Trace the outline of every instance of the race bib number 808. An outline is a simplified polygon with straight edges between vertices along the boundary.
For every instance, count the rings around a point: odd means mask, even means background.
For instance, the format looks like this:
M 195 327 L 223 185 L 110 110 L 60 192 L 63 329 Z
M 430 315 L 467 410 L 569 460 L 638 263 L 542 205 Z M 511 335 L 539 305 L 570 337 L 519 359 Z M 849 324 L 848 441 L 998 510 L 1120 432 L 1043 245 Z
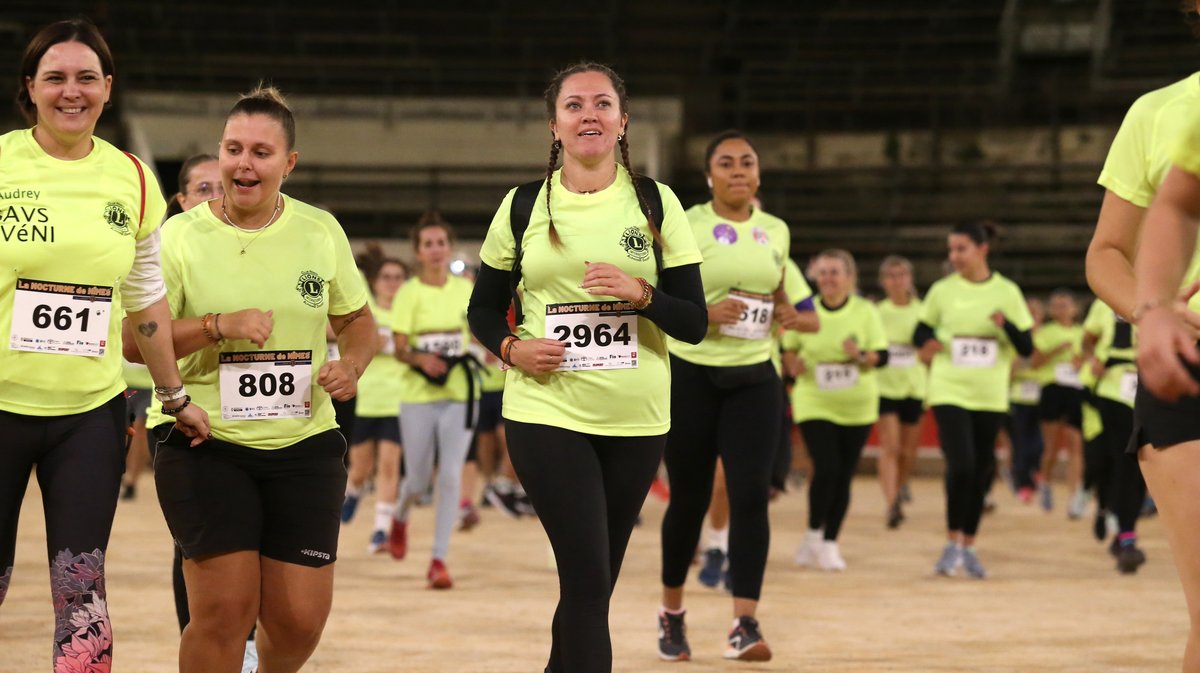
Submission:
M 307 418 L 311 416 L 312 385 L 312 351 L 257 351 L 220 353 L 219 358 L 219 379 L 222 420 L 265 420 L 287 418 Z

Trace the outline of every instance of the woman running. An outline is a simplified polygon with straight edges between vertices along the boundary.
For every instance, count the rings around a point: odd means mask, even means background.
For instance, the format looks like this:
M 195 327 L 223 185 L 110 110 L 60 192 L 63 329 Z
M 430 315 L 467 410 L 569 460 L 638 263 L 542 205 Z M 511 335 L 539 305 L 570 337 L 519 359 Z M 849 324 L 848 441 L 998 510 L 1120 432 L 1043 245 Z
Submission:
M 887 297 L 876 304 L 889 340 L 887 366 L 877 374 L 880 395 L 878 427 L 880 446 L 878 465 L 878 478 L 888 508 L 885 519 L 888 528 L 898 528 L 905 519 L 902 507 L 901 486 L 906 482 L 916 455 L 921 433 L 928 370 L 918 359 L 911 341 L 922 305 L 914 287 L 912 263 L 903 257 L 890 255 L 881 262 L 878 279 Z
M 694 344 L 704 337 L 706 322 L 698 252 L 681 205 L 669 188 L 635 174 L 628 159 L 628 99 L 621 78 L 607 66 L 584 62 L 557 73 L 545 93 L 552 142 L 546 178 L 515 189 L 502 201 L 481 251 L 482 266 L 468 313 L 478 340 L 510 366 L 504 396 L 505 426 L 511 459 L 554 549 L 561 595 L 552 626 L 552 647 L 546 671 L 553 673 L 607 673 L 613 669 L 608 621 L 609 604 L 630 535 L 662 457 L 671 418 L 670 372 L 665 335 Z M 522 291 L 516 334 L 511 333 L 505 316 L 519 280 Z M 712 490 L 711 468 L 704 488 Z
M 127 316 L 137 326 L 133 337 L 146 358 L 156 393 L 188 443 L 199 443 L 209 436 L 209 421 L 201 406 L 190 404 L 175 362 L 169 314 L 159 262 L 159 227 L 166 205 L 148 166 L 93 134 L 98 120 L 111 98 L 114 65 L 108 46 L 93 23 L 78 19 L 53 23 L 38 31 L 26 47 L 19 66 L 18 105 L 33 127 L 0 135 L 0 203 L 16 220 L 6 219 L 0 255 L 0 376 L 0 432 L 6 447 L 0 454 L 0 605 L 11 582 L 20 510 L 31 471 L 35 469 L 43 501 L 55 623 L 52 652 L 54 670 L 107 670 L 112 666 L 113 636 L 106 596 L 106 552 L 124 471 L 127 412 L 121 358 L 121 318 Z
M 1037 412 L 1041 396 L 1042 386 L 1035 371 L 1030 365 L 1030 358 L 1018 357 L 1014 359 L 1010 390 L 1010 410 L 1006 426 L 1011 448 L 1012 487 L 1021 503 L 1028 504 L 1033 501 L 1043 450 L 1043 438 Z M 1033 321 L 1032 332 L 1035 337 L 1043 322 L 1045 313 L 1043 301 L 1029 295 L 1025 301 Z
M 408 519 L 412 508 L 434 483 L 435 456 L 437 460 L 435 529 L 432 557 L 426 576 L 429 588 L 448 589 L 454 585 L 445 563 L 451 534 L 458 523 L 462 472 L 472 438 L 474 400 L 478 397 L 473 371 L 464 359 L 471 338 L 465 313 L 472 293 L 471 281 L 450 273 L 453 239 L 452 227 L 435 214 L 425 216 L 411 231 L 411 240 L 420 268 L 419 274 L 404 284 L 394 298 L 391 324 L 395 342 L 395 357 L 406 365 L 401 384 L 401 403 L 404 409 L 402 432 L 405 472 L 392 524 L 389 545 L 392 556 L 399 560 L 407 555 Z
M 814 261 L 820 297 L 816 307 L 821 327 L 817 334 L 788 333 L 784 339 L 784 351 L 795 355 L 788 359 L 790 372 L 797 379 L 792 392 L 793 415 L 812 457 L 814 472 L 809 488 L 809 529 L 795 556 L 798 565 L 817 565 L 828 572 L 846 570 L 837 540 L 849 505 L 852 480 L 871 428 L 879 416 L 880 398 L 876 369 L 890 363 L 891 348 L 879 311 L 871 302 L 857 296 L 857 266 L 848 251 L 834 249 L 821 252 Z
M 374 469 L 376 501 L 373 528 L 368 547 L 368 553 L 385 552 L 396 506 L 400 476 L 401 449 L 399 416 L 403 367 L 395 358 L 393 334 L 389 325 L 396 295 L 407 277 L 407 269 L 401 261 L 386 257 L 378 244 L 371 244 L 358 260 L 371 293 L 369 301 L 379 327 L 379 352 L 359 381 L 355 410 L 356 416 L 349 457 L 350 464 L 345 499 L 342 509 L 342 522 L 347 523 L 353 518 L 367 480 Z
M 1051 483 L 1059 455 L 1059 447 L 1065 445 L 1068 457 L 1067 482 L 1070 498 L 1067 510 L 1070 519 L 1082 517 L 1088 498 L 1081 485 L 1083 473 L 1082 409 L 1084 394 L 1078 368 L 1082 355 L 1083 328 L 1076 322 L 1078 308 L 1074 297 L 1069 291 L 1060 289 L 1051 294 L 1049 305 L 1050 321 L 1037 330 L 1034 340 L 1035 350 L 1029 361 L 1041 386 L 1038 412 L 1044 447 L 1038 484 L 1041 505 L 1048 513 L 1054 507 Z
M 150 412 L 158 442 L 155 462 L 159 500 L 169 527 L 183 553 L 191 620 L 181 636 L 180 673 L 240 670 L 247 635 L 257 620 L 257 651 L 263 671 L 298 671 L 315 649 L 330 611 L 341 507 L 345 488 L 345 439 L 337 430 L 331 398 L 348 399 L 356 393 L 358 378 L 377 350 L 376 328 L 367 303 L 367 293 L 342 228 L 330 214 L 281 194 L 280 187 L 297 162 L 294 117 L 278 90 L 261 87 L 239 99 L 227 116 L 218 158 L 225 195 L 175 217 L 164 227 L 163 258 L 183 375 L 198 401 L 222 409 L 211 440 L 193 450 Z M 341 360 L 326 361 L 325 330 L 330 324 L 337 335 Z
M 934 569 L 940 575 L 953 575 L 960 564 L 971 578 L 986 578 L 986 570 L 976 552 L 975 542 L 987 492 L 995 476 L 995 447 L 997 435 L 1008 409 L 1009 379 L 1014 355 L 1030 356 L 1033 351 L 1030 314 L 1018 285 L 989 267 L 988 255 L 996 235 L 994 225 L 985 221 L 958 224 L 948 237 L 949 259 L 956 272 L 934 283 L 925 299 L 913 341 L 923 361 L 931 364 L 927 403 L 933 408 L 944 459 L 948 539 Z
M 730 513 L 728 549 L 734 620 L 724 657 L 764 661 L 772 656 L 755 617 L 760 595 L 770 536 L 767 507 L 782 411 L 781 381 L 771 360 L 776 322 L 792 329 L 816 330 L 818 317 L 811 309 L 802 314 L 792 305 L 812 297 L 806 282 L 790 297 L 782 281 L 791 241 L 787 224 L 752 205 L 760 183 L 758 156 L 753 144 L 739 131 L 727 131 L 713 139 L 706 150 L 705 171 L 711 184 L 712 201 L 689 208 L 687 218 L 704 259 L 703 280 L 710 329 L 700 344 L 671 342 L 671 401 L 674 417 L 664 455 L 672 494 L 662 525 L 662 564 L 663 604 L 659 614 L 659 656 L 665 660 L 686 660 L 692 655 L 685 633 L 684 586 L 712 494 L 715 463 L 721 458 Z

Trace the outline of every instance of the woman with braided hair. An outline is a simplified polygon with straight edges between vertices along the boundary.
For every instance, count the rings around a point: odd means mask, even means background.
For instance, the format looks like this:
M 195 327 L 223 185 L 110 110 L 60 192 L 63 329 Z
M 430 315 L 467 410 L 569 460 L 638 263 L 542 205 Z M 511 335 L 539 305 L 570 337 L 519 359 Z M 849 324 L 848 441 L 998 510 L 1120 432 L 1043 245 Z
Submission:
M 670 423 L 670 374 L 666 335 L 691 343 L 702 340 L 707 324 L 698 252 L 681 205 L 669 188 L 636 174 L 629 160 L 627 97 L 622 79 L 608 67 L 585 62 L 560 71 L 544 94 L 553 144 L 545 179 L 515 189 L 502 201 L 480 253 L 482 264 L 467 315 L 477 339 L 509 365 L 503 407 L 511 459 L 554 549 L 560 584 L 560 598 L 552 627 L 553 642 L 547 670 L 556 673 L 607 673 L 613 669 L 608 622 L 609 602 L 633 526 L 661 460 Z M 515 334 L 511 333 L 505 316 L 518 282 L 523 291 Z

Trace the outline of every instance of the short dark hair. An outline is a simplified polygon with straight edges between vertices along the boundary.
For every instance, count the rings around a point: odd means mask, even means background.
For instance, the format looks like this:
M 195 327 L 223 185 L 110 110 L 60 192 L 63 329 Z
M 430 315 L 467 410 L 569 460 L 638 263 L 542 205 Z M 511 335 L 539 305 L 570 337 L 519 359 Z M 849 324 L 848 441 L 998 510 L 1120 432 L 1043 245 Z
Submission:
M 710 163 L 718 146 L 727 140 L 734 139 L 740 139 L 745 141 L 757 155 L 757 149 L 754 144 L 746 134 L 739 130 L 734 129 L 730 129 L 720 133 L 711 140 L 707 147 L 705 152 L 704 169 L 707 174 Z
M 986 220 L 970 221 L 957 224 L 953 229 L 952 233 L 957 234 L 964 235 L 971 239 L 976 245 L 991 244 L 995 242 L 998 237 L 997 225 L 994 222 Z
M 111 52 L 107 43 L 96 26 L 87 18 L 79 17 L 49 24 L 38 31 L 28 43 L 21 59 L 16 96 L 16 104 L 20 112 L 30 124 L 36 123 L 37 113 L 36 106 L 29 95 L 26 80 L 34 78 L 41 60 L 49 49 L 57 44 L 68 42 L 78 42 L 90 48 L 98 56 L 103 76 L 112 76 L 115 72 L 115 67 Z

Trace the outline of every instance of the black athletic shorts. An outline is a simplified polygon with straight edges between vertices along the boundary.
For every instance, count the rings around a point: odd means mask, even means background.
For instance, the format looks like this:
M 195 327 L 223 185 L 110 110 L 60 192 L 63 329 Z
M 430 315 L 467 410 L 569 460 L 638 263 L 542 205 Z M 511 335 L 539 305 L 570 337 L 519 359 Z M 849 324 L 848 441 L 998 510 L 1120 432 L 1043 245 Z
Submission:
M 1043 422 L 1064 421 L 1077 429 L 1082 428 L 1082 405 L 1084 398 L 1084 390 L 1064 386 L 1057 384 L 1048 384 L 1043 387 L 1038 405 L 1038 419 Z
M 353 433 L 351 445 L 357 445 L 364 442 L 386 440 L 401 444 L 400 423 L 398 416 L 391 417 L 356 417 L 353 424 Z
M 188 446 L 189 439 L 171 425 L 164 424 L 154 428 L 158 446 L 154 464 L 159 501 L 170 530 L 186 558 L 251 550 L 278 561 L 317 568 L 336 561 L 341 506 L 344 498 L 347 475 L 343 461 L 347 446 L 343 436 L 336 430 L 326 431 L 279 450 L 260 450 L 211 439 L 194 448 Z
M 1139 383 L 1135 399 L 1133 430 L 1127 452 L 1136 454 L 1142 446 L 1148 444 L 1157 449 L 1165 448 L 1182 443 L 1200 439 L 1200 397 L 1183 397 L 1173 403 L 1159 400 Z
M 479 401 L 476 428 L 476 432 L 493 432 L 503 421 L 502 415 L 503 397 L 503 391 L 494 391 L 490 392 L 483 392 Z
M 879 401 L 879 415 L 892 413 L 897 414 L 902 424 L 911 425 L 918 423 L 924 414 L 924 404 L 922 400 L 914 398 L 894 399 L 881 397 Z

